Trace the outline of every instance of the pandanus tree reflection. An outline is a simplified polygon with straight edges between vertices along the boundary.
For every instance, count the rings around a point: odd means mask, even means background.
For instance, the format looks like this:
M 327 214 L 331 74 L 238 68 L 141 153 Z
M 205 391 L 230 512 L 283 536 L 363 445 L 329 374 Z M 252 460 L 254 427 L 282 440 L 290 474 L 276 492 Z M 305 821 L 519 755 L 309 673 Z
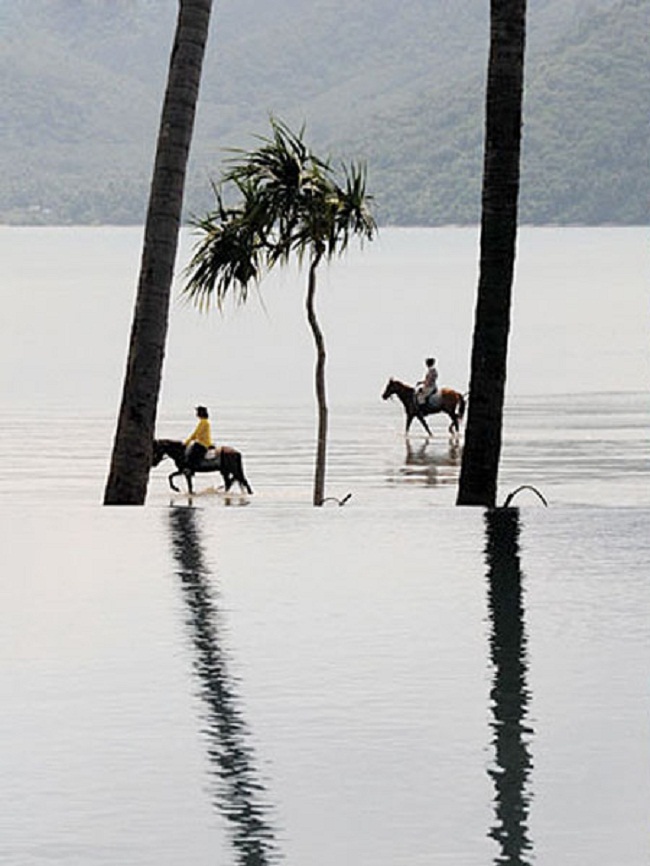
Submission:
M 270 808 L 264 800 L 265 789 L 257 771 L 248 728 L 244 719 L 234 679 L 229 670 L 228 655 L 224 645 L 221 622 L 200 538 L 199 518 L 195 509 L 184 507 L 170 509 L 170 527 L 172 548 L 185 606 L 188 631 L 194 652 L 194 668 L 205 709 L 205 730 L 211 767 L 219 784 L 216 806 L 229 822 L 238 863 L 242 866 L 267 866 L 278 861 L 280 856 L 275 843 L 275 834 L 269 819 Z
M 200 307 L 207 307 L 213 300 L 219 308 L 232 291 L 239 301 L 246 301 L 251 287 L 260 281 L 264 273 L 278 264 L 285 264 L 295 255 L 300 263 L 306 259 L 308 266 L 306 313 L 316 350 L 315 387 L 318 411 L 317 449 L 313 491 L 313 504 L 320 507 L 324 500 L 328 420 L 325 371 L 326 351 L 324 336 L 316 312 L 317 273 L 320 265 L 344 253 L 353 237 L 370 240 L 375 236 L 376 224 L 370 210 L 370 197 L 367 193 L 365 167 L 345 164 L 338 174 L 329 162 L 318 157 L 303 143 L 304 127 L 297 135 L 280 121 L 273 119 L 271 137 L 260 139 L 260 146 L 250 152 L 238 151 L 220 186 L 215 188 L 216 208 L 194 224 L 201 236 L 189 266 L 185 293 Z M 233 205 L 229 203 L 231 189 L 235 192 Z

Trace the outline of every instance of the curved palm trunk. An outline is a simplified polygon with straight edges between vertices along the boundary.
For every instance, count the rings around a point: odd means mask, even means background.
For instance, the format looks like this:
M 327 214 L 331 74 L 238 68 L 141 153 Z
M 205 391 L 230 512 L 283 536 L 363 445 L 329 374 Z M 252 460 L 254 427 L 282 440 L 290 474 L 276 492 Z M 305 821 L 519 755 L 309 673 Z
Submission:
M 104 499 L 105 504 L 143 504 L 146 496 L 168 325 L 169 303 L 181 217 L 186 170 L 200 83 L 203 58 L 208 32 L 212 0 L 180 0 L 176 32 L 170 60 L 167 87 L 163 105 L 147 216 L 141 265 L 122 399 Z
M 491 39 L 486 99 L 486 120 L 482 208 L 480 269 L 472 352 L 469 407 L 457 505 L 495 505 L 501 446 L 512 284 L 514 269 L 517 226 L 525 34 L 526 0 L 491 0 Z
M 318 252 L 310 264 L 306 305 L 308 321 L 312 332 L 316 348 L 315 387 L 318 409 L 318 425 L 316 461 L 313 492 L 313 506 L 322 506 L 324 499 L 324 494 L 326 463 L 328 412 L 326 398 L 325 372 L 326 354 L 324 339 L 315 312 L 316 271 L 322 255 Z

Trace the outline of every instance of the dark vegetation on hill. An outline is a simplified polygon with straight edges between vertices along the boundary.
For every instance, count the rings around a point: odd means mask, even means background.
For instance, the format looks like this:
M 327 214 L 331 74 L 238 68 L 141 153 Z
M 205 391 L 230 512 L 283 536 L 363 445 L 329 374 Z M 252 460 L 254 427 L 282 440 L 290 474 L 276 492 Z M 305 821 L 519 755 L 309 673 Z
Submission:
M 480 206 L 484 82 L 488 33 L 488 0 L 400 0 L 217 0 L 215 8 L 187 196 L 187 212 L 200 212 L 210 206 L 209 178 L 219 176 L 226 147 L 249 147 L 253 135 L 267 132 L 270 112 L 297 126 L 307 122 L 307 136 L 316 148 L 347 159 L 365 159 L 381 223 L 432 225 L 477 222 Z M 143 220 L 176 7 L 176 0 L 13 0 L 0 6 L 0 221 L 48 223 L 139 223 Z M 650 4 L 645 0 L 530 0 L 521 217 L 530 223 L 646 223 L 650 199 L 650 172 L 647 153 L 650 82 L 647 35 L 650 30 Z

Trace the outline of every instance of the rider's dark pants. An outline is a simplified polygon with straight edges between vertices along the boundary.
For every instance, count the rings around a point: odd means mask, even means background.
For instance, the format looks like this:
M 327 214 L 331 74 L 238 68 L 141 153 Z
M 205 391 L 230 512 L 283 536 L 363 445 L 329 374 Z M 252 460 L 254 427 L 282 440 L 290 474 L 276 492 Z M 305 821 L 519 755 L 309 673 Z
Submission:
M 199 442 L 192 442 L 188 447 L 186 454 L 186 460 L 188 468 L 192 470 L 196 470 L 202 462 L 207 452 L 207 448 Z

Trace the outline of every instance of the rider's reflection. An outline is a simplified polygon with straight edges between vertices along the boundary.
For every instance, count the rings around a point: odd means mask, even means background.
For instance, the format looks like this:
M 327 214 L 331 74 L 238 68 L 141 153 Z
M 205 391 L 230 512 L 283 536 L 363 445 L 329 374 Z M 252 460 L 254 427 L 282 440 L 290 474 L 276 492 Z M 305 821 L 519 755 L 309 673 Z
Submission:
M 265 866 L 280 859 L 274 843 L 274 832 L 269 822 L 269 807 L 264 803 L 265 789 L 256 772 L 253 751 L 248 741 L 249 732 L 242 716 L 241 704 L 228 669 L 228 657 L 223 645 L 222 627 L 210 582 L 210 576 L 201 547 L 197 511 L 187 507 L 176 507 L 169 510 L 172 547 L 187 613 L 186 621 L 194 650 L 194 670 L 200 685 L 200 694 L 206 709 L 206 726 L 204 733 L 208 740 L 208 754 L 218 785 L 215 803 L 230 823 L 239 863 L 248 866 Z
M 531 800 L 528 784 L 532 763 L 528 745 L 533 731 L 526 722 L 530 695 L 527 685 L 527 644 L 523 618 L 522 581 L 519 553 L 520 520 L 518 510 L 513 508 L 486 510 L 486 553 L 488 585 L 488 602 L 491 627 L 490 646 L 493 675 L 491 695 L 494 765 L 489 772 L 495 788 L 495 822 L 489 833 L 499 844 L 500 850 L 494 863 L 512 866 L 526 866 L 532 847 L 528 833 L 528 818 Z

